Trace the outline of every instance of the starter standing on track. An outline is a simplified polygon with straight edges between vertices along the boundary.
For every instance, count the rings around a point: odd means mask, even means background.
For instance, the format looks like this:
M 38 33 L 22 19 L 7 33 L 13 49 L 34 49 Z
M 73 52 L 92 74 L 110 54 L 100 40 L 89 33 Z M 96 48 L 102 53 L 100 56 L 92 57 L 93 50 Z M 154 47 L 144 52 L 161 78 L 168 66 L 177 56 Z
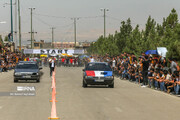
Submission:
M 83 68 L 83 87 L 87 87 L 88 83 L 90 85 L 107 85 L 111 88 L 114 88 L 114 79 L 113 72 L 111 68 L 108 64 L 109 63 L 101 62 L 91 62 L 90 63 L 89 62 L 85 68 L 84 70 Z

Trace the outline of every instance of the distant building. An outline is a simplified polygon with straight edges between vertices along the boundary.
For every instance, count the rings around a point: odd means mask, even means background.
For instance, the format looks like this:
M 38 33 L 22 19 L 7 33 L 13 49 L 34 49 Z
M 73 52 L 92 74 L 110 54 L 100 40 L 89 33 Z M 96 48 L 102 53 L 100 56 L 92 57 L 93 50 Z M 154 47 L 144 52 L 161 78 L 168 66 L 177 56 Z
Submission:
M 22 45 L 21 48 L 21 50 L 28 49 L 28 46 L 26 45 Z M 17 49 L 20 50 L 20 46 L 17 46 Z
M 63 49 L 71 49 L 75 48 L 75 42 L 54 42 L 53 45 L 54 43 L 54 48 Z M 79 46 L 79 44 L 80 43 L 76 42 L 76 46 Z
M 41 42 L 34 42 L 34 47 L 32 48 L 37 49 L 42 49 L 44 44 L 44 40 L 39 41 Z
M 54 49 L 75 49 L 75 42 L 55 42 L 53 43 Z M 41 42 L 34 41 L 33 44 L 34 42 L 33 47 L 35 49 L 52 49 L 53 47 L 52 48 L 52 43 L 50 42 L 44 42 L 44 40 L 39 41 Z M 86 49 L 90 47 L 91 43 L 92 42 L 76 42 L 76 48 L 81 49 Z M 31 45 L 30 44 L 26 46 L 28 47 L 26 48 L 31 49 Z
M 49 42 L 45 43 L 47 42 L 44 43 L 42 48 L 44 49 L 48 49 L 52 48 L 52 46 L 51 42 Z
M 85 48 L 89 48 L 91 44 L 91 42 L 81 42 L 79 46 L 80 47 Z
M 75 47 L 75 42 L 54 42 L 54 48 L 63 49 L 74 49 Z M 86 48 L 90 47 L 91 43 L 89 42 L 76 42 L 76 48 Z

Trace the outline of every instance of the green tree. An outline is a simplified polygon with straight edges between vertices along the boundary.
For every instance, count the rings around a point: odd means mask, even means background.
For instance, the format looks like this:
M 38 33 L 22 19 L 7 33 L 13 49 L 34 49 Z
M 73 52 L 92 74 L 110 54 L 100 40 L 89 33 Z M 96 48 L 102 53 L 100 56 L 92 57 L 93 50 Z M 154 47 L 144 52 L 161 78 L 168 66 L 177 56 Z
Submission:
M 9 41 L 9 40 L 8 36 L 5 36 L 4 41 L 7 41 L 5 42 Z
M 100 36 L 96 42 L 92 44 L 88 51 L 91 53 L 96 54 L 103 55 L 107 53 L 111 55 L 111 56 L 116 55 L 123 52 L 133 53 L 138 55 L 147 50 L 154 50 L 158 47 L 166 47 L 168 50 L 167 57 L 171 57 L 175 58 L 180 59 L 180 24 L 178 21 L 178 15 L 175 9 L 172 9 L 169 15 L 165 18 L 163 18 L 163 20 L 162 24 L 156 24 L 156 22 L 150 15 L 148 18 L 145 27 L 145 29 L 141 31 L 139 29 L 139 25 L 138 25 L 133 29 L 131 25 L 131 21 L 130 18 L 125 21 L 121 21 L 120 31 L 115 31 L 115 35 L 110 35 L 106 38 L 104 40 L 103 36 Z
M 120 30 L 121 31 L 114 36 L 118 37 L 116 39 L 117 46 L 119 50 L 119 52 L 123 52 L 125 47 L 126 47 L 127 38 L 128 40 L 130 36 L 133 28 L 132 27 L 130 17 L 126 22 L 124 21 L 121 22 Z
M 168 50 L 167 57 L 170 58 L 177 58 L 175 59 L 180 60 L 180 51 L 179 53 L 180 49 L 180 41 L 179 40 L 175 40 L 177 41 L 171 43 Z
M 0 44 L 3 48 L 4 47 L 4 43 L 3 42 L 1 34 L 0 37 Z
M 150 17 L 152 16 L 149 16 L 147 21 L 145 31 L 143 33 L 143 42 L 142 47 L 143 45 L 142 51 L 144 51 L 144 52 L 148 50 L 155 49 L 152 44 L 153 42 L 153 44 L 157 42 L 156 40 L 155 42 L 156 34 L 156 29 L 155 28 L 156 24 L 155 20 Z

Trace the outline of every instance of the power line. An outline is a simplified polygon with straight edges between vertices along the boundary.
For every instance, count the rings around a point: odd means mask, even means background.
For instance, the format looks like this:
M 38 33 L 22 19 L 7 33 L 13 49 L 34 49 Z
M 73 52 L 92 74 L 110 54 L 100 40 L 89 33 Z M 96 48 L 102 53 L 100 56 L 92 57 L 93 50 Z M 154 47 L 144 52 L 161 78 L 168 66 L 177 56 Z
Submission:
M 48 26 L 53 26 L 55 25 L 52 25 L 39 18 L 35 16 L 34 17 L 35 19 L 39 21 Z M 63 27 L 67 27 L 72 25 L 74 23 L 69 23 L 71 24 L 61 25 L 57 25 L 55 26 L 56 28 Z
M 38 20 L 44 24 L 48 26 L 53 26 L 48 23 L 39 18 L 35 16 L 33 17 Z
M 68 24 L 63 26 L 57 26 L 60 27 L 67 27 L 73 25 L 73 23 Z
M 46 15 L 44 14 L 34 13 L 34 15 L 42 16 L 47 17 L 57 18 L 60 19 L 58 18 L 63 19 L 69 19 L 73 17 L 68 17 L 58 16 Z M 101 15 L 97 16 L 92 16 L 78 17 L 79 18 L 84 19 L 95 18 L 104 17 Z
M 43 16 L 48 17 L 59 18 L 63 18 L 63 19 L 68 17 L 55 16 L 46 15 L 42 14 L 35 13 L 34 15 Z
M 120 22 L 124 20 L 122 20 L 114 17 L 108 16 L 107 17 L 113 20 L 119 21 Z M 132 23 L 131 21 L 131 24 L 136 24 L 141 25 L 143 24 L 133 23 L 135 22 Z
M 83 19 L 96 18 L 104 17 L 101 15 L 97 16 L 91 16 L 83 17 L 79 17 L 77 18 Z
M 71 32 L 72 34 L 71 30 L 73 29 L 74 23 L 73 24 L 72 22 L 71 27 L 69 27 L 69 28 L 64 34 L 62 37 L 62 39 L 64 39 L 65 41 L 66 37 L 64 36 L 69 35 L 67 34 Z
M 113 20 L 120 21 L 122 20 L 119 19 L 114 17 L 108 16 L 107 17 Z

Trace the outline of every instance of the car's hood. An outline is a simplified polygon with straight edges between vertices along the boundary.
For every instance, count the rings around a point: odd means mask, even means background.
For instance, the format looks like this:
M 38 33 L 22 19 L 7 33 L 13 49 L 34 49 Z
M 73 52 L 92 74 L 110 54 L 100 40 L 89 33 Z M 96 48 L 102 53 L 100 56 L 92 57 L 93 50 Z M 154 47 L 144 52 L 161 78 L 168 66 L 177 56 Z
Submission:
M 112 76 L 113 74 L 113 72 L 111 71 L 88 71 L 87 69 L 86 74 L 87 76 L 98 77 L 103 77 Z
M 15 69 L 15 72 L 32 72 L 36 73 L 40 70 L 36 69 Z

